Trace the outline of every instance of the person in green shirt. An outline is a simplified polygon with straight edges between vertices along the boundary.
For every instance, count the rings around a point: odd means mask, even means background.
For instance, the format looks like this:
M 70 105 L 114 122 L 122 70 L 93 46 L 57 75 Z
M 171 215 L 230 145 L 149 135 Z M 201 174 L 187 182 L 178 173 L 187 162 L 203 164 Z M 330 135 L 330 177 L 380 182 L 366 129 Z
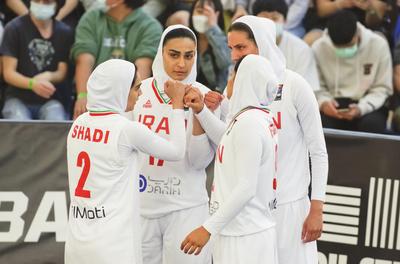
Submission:
M 106 0 L 104 7 L 99 9 L 93 10 L 85 13 L 81 19 L 76 29 L 75 42 L 71 51 L 72 57 L 76 64 L 75 77 L 76 84 L 77 98 L 74 109 L 74 119 L 86 111 L 86 86 L 88 78 L 94 68 L 101 63 L 110 59 L 123 59 L 133 62 L 136 66 L 142 78 L 147 78 L 151 76 L 151 67 L 153 59 L 156 54 L 158 45 L 162 32 L 162 27 L 155 19 L 149 16 L 142 11 L 143 0 Z

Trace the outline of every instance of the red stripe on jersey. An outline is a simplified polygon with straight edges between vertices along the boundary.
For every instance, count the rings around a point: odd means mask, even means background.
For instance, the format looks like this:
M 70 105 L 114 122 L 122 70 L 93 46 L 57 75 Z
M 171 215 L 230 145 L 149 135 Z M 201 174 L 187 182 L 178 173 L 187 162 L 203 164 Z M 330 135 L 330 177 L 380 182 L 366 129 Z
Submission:
M 153 79 L 153 81 L 151 85 L 154 92 L 158 100 L 162 105 L 164 102 L 158 92 L 157 88 L 155 86 L 155 79 Z
M 114 114 L 118 114 L 114 112 L 90 112 L 89 115 L 92 116 L 105 116 Z

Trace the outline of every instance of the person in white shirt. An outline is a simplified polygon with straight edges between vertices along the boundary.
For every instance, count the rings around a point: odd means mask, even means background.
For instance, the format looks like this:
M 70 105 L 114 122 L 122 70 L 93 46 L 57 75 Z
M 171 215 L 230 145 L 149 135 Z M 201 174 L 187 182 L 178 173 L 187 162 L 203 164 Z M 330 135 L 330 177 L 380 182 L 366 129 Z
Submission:
M 323 222 L 322 217 L 323 205 L 328 174 L 328 160 L 318 104 L 310 86 L 300 75 L 290 70 L 286 69 L 284 56 L 275 43 L 276 36 L 274 22 L 268 19 L 251 16 L 244 16 L 233 23 L 228 34 L 228 44 L 232 50 L 231 57 L 235 61 L 248 54 L 258 54 L 266 58 L 270 61 L 279 80 L 280 85 L 277 96 L 270 107 L 274 115 L 274 122 L 278 129 L 280 144 L 278 151 L 278 178 L 277 199 L 278 203 L 276 212 L 279 258 L 280 263 L 289 264 L 318 263 L 316 241 L 321 235 Z M 215 142 L 219 142 L 224 132 L 226 125 L 211 114 L 209 108 L 215 108 L 221 95 L 210 94 L 206 96 L 204 100 L 207 107 L 196 107 L 196 116 L 209 137 Z M 308 195 L 308 190 L 312 174 L 311 189 L 311 207 Z M 230 104 L 226 98 L 222 101 L 221 106 Z M 309 163 L 309 157 L 311 161 L 311 173 Z M 227 107 L 222 107 L 223 112 Z
M 210 251 L 205 250 L 200 257 L 188 256 L 179 250 L 180 242 L 188 232 L 203 223 L 208 216 L 208 196 L 206 188 L 206 168 L 212 160 L 214 155 L 214 150 L 206 135 L 192 135 L 193 122 L 197 122 L 193 117 L 192 109 L 184 112 L 187 124 L 186 138 L 188 143 L 184 159 L 176 162 L 168 162 L 146 155 L 142 160 L 140 165 L 141 183 L 141 210 L 143 234 L 142 246 L 144 263 L 149 264 L 174 263 L 196 264 L 211 263 Z M 171 128 L 169 122 L 172 113 L 171 100 L 164 92 L 164 82 L 169 79 L 180 81 L 198 89 L 204 94 L 211 90 L 196 81 L 196 38 L 194 33 L 187 27 L 179 25 L 169 27 L 163 32 L 157 53 L 152 66 L 153 76 L 143 81 L 141 87 L 143 94 L 139 99 L 133 115 L 136 120 L 144 124 L 156 133 L 165 138 L 170 138 Z
M 274 21 L 276 26 L 276 36 L 277 34 L 276 43 L 284 55 L 286 60 L 286 67 L 291 70 L 299 74 L 310 84 L 314 91 L 320 90 L 319 80 L 316 63 L 312 49 L 300 38 L 285 30 L 284 31 L 284 26 L 288 10 L 287 4 L 283 1 L 279 0 L 257 0 L 253 5 L 253 11 L 254 15 L 270 19 Z
M 151 154 L 158 158 L 174 161 L 181 160 L 184 156 L 186 146 L 183 103 L 183 97 L 185 93 L 185 86 L 174 81 L 169 81 L 165 92 L 173 98 L 172 110 L 170 126 L 171 132 L 170 142 L 156 135 L 145 126 L 137 122 L 130 121 L 123 116 L 124 111 L 132 109 L 140 93 L 140 78 L 137 74 L 134 64 L 123 60 L 109 60 L 99 65 L 92 73 L 88 82 L 87 108 L 89 112 L 83 114 L 74 121 L 68 135 L 67 146 L 68 175 L 70 192 L 69 229 L 65 246 L 65 263 L 70 264 L 81 263 L 111 264 L 115 263 L 142 264 L 141 243 L 141 228 L 139 212 L 139 193 L 138 189 L 139 177 L 137 160 L 139 151 Z
M 256 55 L 248 55 L 238 62 L 234 69 L 236 73 L 233 79 L 233 87 L 228 85 L 227 96 L 230 100 L 228 119 L 229 124 L 223 135 L 218 147 L 215 163 L 215 174 L 211 193 L 210 212 L 212 216 L 200 227 L 189 234 L 181 244 L 181 249 L 188 254 L 199 254 L 211 236 L 216 240 L 213 252 L 213 261 L 218 264 L 263 263 L 278 264 L 275 225 L 272 212 L 275 206 L 275 199 L 274 180 L 276 169 L 276 128 L 273 123 L 272 118 L 267 107 L 274 100 L 278 85 L 278 79 L 275 74 L 270 63 L 263 57 Z M 187 103 L 188 94 L 185 98 L 186 103 L 191 107 L 190 99 Z

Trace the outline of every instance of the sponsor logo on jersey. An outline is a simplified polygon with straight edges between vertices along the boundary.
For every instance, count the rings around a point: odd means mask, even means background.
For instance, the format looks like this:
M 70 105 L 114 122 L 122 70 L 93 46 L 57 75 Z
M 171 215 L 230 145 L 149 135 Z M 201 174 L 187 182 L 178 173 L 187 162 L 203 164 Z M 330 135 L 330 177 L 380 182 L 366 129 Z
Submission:
M 96 219 L 105 218 L 106 216 L 104 206 L 98 207 L 89 208 L 87 207 L 82 207 L 71 205 L 72 215 L 74 218 L 89 219 Z
M 152 104 L 150 100 L 146 100 L 148 101 L 144 104 L 143 103 L 143 108 L 152 108 Z
M 283 98 L 282 97 L 283 84 L 280 84 L 278 87 L 277 95 L 276 96 L 274 101 L 279 101 Z
M 161 179 L 153 179 L 150 177 L 146 177 L 142 175 L 140 175 L 139 181 L 139 188 L 140 192 L 144 192 L 148 193 L 164 195 L 175 196 L 180 196 L 181 194 L 181 181 L 179 178 L 175 177 L 168 177 Z

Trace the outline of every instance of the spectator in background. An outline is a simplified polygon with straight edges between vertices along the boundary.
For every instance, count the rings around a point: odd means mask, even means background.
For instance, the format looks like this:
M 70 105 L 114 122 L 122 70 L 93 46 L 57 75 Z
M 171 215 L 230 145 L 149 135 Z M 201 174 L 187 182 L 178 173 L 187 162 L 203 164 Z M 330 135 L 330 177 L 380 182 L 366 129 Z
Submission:
M 322 38 L 316 41 L 312 47 L 315 54 L 320 75 L 320 83 L 321 89 L 316 93 L 320 108 L 324 127 L 379 133 L 383 133 L 386 128 L 387 111 L 384 105 L 389 96 L 393 93 L 392 78 L 392 64 L 390 50 L 386 40 L 357 22 L 356 16 L 349 10 L 341 10 L 329 19 L 327 29 Z
M 352 11 L 357 16 L 357 20 L 369 28 L 376 30 L 384 31 L 382 27 L 386 11 L 388 10 L 388 5 L 385 4 L 385 1 L 379 0 L 313 0 L 313 8 L 310 8 L 306 15 L 304 22 L 305 28 L 308 33 L 304 36 L 304 40 L 310 45 L 316 40 L 322 36 L 322 33 L 326 26 L 327 21 L 329 17 L 338 11 L 346 9 Z
M 308 8 L 309 2 L 308 0 L 285 0 L 286 5 L 287 3 L 288 9 L 287 14 L 285 22 L 284 29 L 299 37 L 303 37 L 305 33 L 304 28 L 302 24 L 302 21 L 306 13 Z M 247 15 L 246 8 L 251 11 L 253 5 L 256 0 L 235 0 L 236 4 L 236 11 L 232 19 L 233 22 L 238 17 Z M 256 15 L 255 13 L 252 14 Z
M 257 0 L 253 6 L 253 11 L 254 15 L 270 19 L 275 22 L 276 28 L 277 39 L 276 41 L 278 46 L 286 58 L 286 66 L 287 68 L 296 72 L 306 79 L 313 89 L 314 91 L 319 90 L 319 81 L 315 59 L 311 48 L 302 40 L 284 29 L 285 20 L 288 12 L 288 8 L 285 2 L 280 0 Z
M 400 133 L 400 41 L 398 41 L 394 51 L 394 62 L 393 60 L 394 66 L 394 86 L 395 90 L 394 101 L 395 106 L 393 120 L 393 126 L 394 130 L 398 133 Z
M 78 7 L 79 2 L 81 2 L 82 3 L 85 10 L 86 11 L 92 10 L 98 8 L 106 8 L 106 1 L 96 0 L 65 0 L 65 4 L 61 7 L 56 17 L 57 20 L 61 21 L 66 17 L 74 10 Z
M 167 27 L 171 25 L 180 24 L 187 26 L 189 26 L 190 11 L 193 4 L 194 0 L 147 0 L 143 8 L 145 12 L 153 17 L 156 17 Z
M 66 119 L 66 112 L 61 102 L 63 93 L 61 83 L 66 79 L 68 67 L 68 56 L 73 40 L 72 30 L 64 24 L 53 19 L 57 9 L 58 2 L 54 0 L 32 0 L 29 14 L 17 18 L 6 25 L 2 44 L 0 48 L 0 52 L 3 57 L 4 77 L 7 86 L 6 101 L 2 112 L 4 118 L 24 120 L 31 119 L 61 120 Z
M 227 42 L 223 17 L 223 9 L 220 0 L 198 0 L 194 2 L 191 12 L 190 28 L 194 31 L 198 39 L 198 54 L 199 56 L 197 81 L 203 84 L 212 90 L 216 90 L 222 93 L 227 83 L 228 75 L 228 71 L 231 64 L 230 51 Z
M 0 2 L 0 7 L 4 13 L 5 17 L 5 24 L 6 24 L 10 21 L 17 16 L 19 16 L 26 15 L 29 11 L 28 7 L 29 7 L 30 0 L 3 0 L 1 4 Z
M 124 59 L 135 63 L 139 73 L 143 79 L 147 78 L 151 76 L 151 67 L 153 59 L 157 51 L 157 47 L 161 36 L 162 30 L 161 26 L 156 20 L 144 13 L 140 7 L 143 5 L 143 1 L 137 0 L 107 0 L 105 9 L 88 12 L 83 16 L 76 29 L 76 38 L 71 52 L 72 56 L 76 63 L 75 81 L 76 81 L 77 100 L 74 109 L 74 119 L 81 114 L 86 111 L 86 87 L 87 81 L 91 72 L 94 67 L 107 60 L 113 58 Z

